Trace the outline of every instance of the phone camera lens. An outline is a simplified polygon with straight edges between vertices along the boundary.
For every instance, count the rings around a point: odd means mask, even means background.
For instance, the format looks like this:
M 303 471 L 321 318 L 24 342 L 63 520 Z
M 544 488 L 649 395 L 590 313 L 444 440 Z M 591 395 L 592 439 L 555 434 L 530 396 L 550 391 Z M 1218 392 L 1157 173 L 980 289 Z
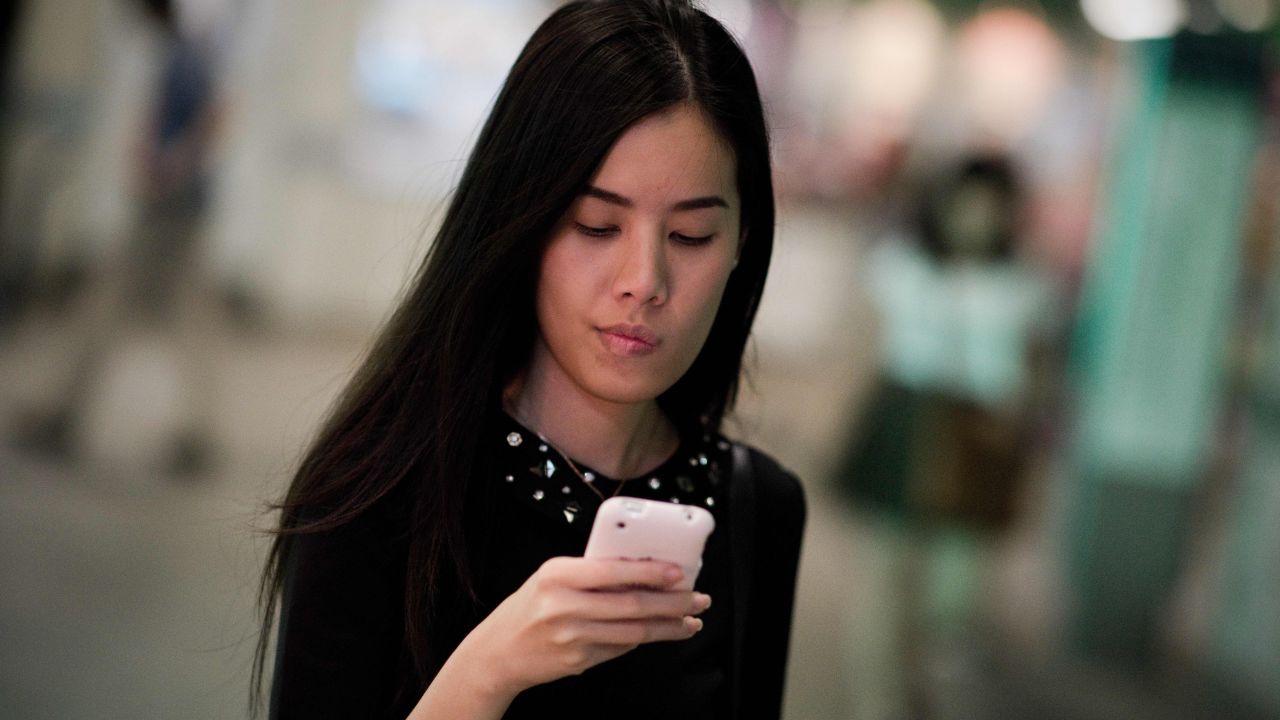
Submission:
M 620 522 L 617 522 L 617 527 L 620 528 L 625 529 L 626 525 L 626 523 L 622 521 L 618 521 Z

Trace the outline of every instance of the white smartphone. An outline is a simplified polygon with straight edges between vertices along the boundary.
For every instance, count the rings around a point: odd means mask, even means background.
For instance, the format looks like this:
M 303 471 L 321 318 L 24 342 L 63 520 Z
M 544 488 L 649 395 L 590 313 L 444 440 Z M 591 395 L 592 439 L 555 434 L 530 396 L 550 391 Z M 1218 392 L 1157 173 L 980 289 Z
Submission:
M 706 541 L 715 526 L 714 516 L 705 509 L 696 506 L 627 497 L 613 497 L 604 501 L 597 513 L 584 555 L 589 558 L 615 558 L 639 560 L 659 560 L 681 565 L 685 578 L 675 587 L 690 591 L 702 566 L 702 556 Z

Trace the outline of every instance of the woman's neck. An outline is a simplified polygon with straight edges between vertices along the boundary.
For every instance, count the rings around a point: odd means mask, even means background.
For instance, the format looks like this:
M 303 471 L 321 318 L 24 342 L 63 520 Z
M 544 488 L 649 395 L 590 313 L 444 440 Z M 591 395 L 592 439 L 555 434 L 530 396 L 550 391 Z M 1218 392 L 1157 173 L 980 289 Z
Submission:
M 557 369 L 539 368 L 535 362 L 523 376 L 509 386 L 504 394 L 505 409 L 521 424 L 539 433 L 560 452 L 613 478 L 624 479 L 638 476 L 658 466 L 675 452 L 679 444 L 678 433 L 654 400 L 631 403 L 614 402 L 590 395 Z

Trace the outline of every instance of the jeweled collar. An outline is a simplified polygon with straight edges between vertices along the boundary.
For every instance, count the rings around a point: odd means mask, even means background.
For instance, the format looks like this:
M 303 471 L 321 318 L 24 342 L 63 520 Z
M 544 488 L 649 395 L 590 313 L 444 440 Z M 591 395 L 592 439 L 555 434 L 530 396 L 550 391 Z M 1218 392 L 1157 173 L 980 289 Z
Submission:
M 539 512 L 570 526 L 589 525 L 602 501 L 613 494 L 701 506 L 720 516 L 727 498 L 722 478 L 730 466 L 730 443 L 717 432 L 693 437 L 683 436 L 675 453 L 649 473 L 622 481 L 604 475 L 592 468 L 562 455 L 546 440 L 503 412 L 487 445 L 497 449 L 497 481 L 523 502 L 536 508 Z

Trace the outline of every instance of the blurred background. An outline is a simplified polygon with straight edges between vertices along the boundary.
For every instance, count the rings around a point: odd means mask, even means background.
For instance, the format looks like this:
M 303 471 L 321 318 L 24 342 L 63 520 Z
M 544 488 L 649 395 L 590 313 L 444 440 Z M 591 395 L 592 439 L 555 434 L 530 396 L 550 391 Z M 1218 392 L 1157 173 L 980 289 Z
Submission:
M 1275 264 L 1280 167 L 1276 0 L 715 0 L 704 4 L 740 37 L 754 62 L 774 132 L 779 218 L 773 267 L 750 351 L 749 382 L 727 432 L 770 451 L 804 480 L 811 507 L 790 658 L 787 718 L 941 718 L 1280 718 L 1280 268 Z M 266 503 L 279 496 L 310 432 L 355 366 L 422 254 L 485 111 L 525 38 L 556 3 L 534 0 L 351 0 L 6 0 L 0 7 L 0 718 L 232 718 L 245 716 Z

